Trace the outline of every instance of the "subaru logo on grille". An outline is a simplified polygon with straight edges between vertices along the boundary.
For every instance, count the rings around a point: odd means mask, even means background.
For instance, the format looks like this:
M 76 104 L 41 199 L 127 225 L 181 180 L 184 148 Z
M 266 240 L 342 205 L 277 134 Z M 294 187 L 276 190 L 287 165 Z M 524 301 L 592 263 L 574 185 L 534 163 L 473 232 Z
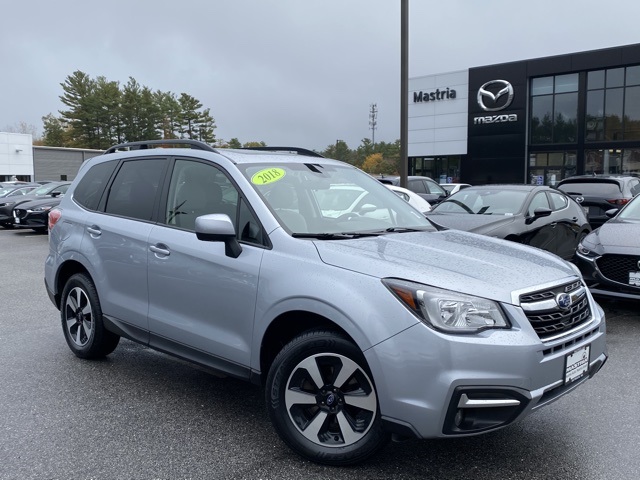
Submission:
M 570 295 L 566 293 L 562 293 L 558 295 L 557 294 L 556 301 L 557 305 L 562 309 L 568 309 L 573 304 L 572 299 Z

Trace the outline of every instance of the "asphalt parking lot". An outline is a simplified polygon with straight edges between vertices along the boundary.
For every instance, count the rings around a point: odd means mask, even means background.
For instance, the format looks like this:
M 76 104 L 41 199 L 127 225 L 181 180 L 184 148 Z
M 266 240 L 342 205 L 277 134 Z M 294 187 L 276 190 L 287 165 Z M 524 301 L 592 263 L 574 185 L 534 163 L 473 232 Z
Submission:
M 0 479 L 334 479 L 640 479 L 640 456 L 636 455 L 640 439 L 640 386 L 638 344 L 640 337 L 640 303 L 602 302 L 608 321 L 609 360 L 598 375 L 572 393 L 516 424 L 488 435 L 458 439 L 393 443 L 366 464 L 348 469 L 318 466 L 297 457 L 275 435 L 263 406 L 263 390 L 235 379 L 223 378 L 125 340 L 111 356 L 102 361 L 81 361 L 67 347 L 60 328 L 58 314 L 44 291 L 43 264 L 47 249 L 47 236 L 28 231 L 0 230 Z

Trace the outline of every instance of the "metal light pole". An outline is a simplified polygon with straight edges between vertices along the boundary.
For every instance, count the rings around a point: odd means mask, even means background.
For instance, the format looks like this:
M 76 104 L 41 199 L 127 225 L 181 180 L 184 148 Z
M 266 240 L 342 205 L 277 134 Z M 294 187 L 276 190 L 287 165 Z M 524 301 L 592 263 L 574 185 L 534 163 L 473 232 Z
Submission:
M 400 124 L 400 185 L 405 188 L 407 187 L 408 166 L 408 57 L 408 0 L 401 0 L 401 104 L 400 115 L 401 115 Z

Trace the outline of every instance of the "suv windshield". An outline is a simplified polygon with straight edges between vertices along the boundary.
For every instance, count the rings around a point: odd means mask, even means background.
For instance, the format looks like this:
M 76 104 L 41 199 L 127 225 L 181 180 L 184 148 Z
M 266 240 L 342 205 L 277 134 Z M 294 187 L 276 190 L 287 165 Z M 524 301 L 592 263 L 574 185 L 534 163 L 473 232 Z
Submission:
M 417 230 L 433 230 L 432 226 L 424 216 L 374 178 L 349 165 L 280 163 L 276 164 L 258 164 L 239 166 L 243 173 L 285 229 L 290 233 L 315 235 L 340 234 L 344 233 L 357 234 L 376 232 Z
M 640 201 L 636 200 L 632 202 L 619 213 L 618 219 L 636 222 L 640 222 Z

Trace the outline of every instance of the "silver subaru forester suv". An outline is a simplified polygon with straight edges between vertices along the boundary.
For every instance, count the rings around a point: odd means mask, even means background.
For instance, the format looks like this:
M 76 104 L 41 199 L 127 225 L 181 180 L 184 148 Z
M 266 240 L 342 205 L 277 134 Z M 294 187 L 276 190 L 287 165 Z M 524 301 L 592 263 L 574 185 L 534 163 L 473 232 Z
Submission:
M 218 150 L 196 141 L 143 141 L 117 146 L 85 163 L 61 204 L 49 213 L 50 247 L 44 270 L 48 294 L 61 313 L 62 330 L 69 348 L 81 359 L 111 354 L 122 337 L 265 387 L 266 407 L 280 438 L 297 453 L 316 462 L 338 465 L 354 464 L 368 458 L 392 437 L 432 438 L 474 435 L 504 427 L 573 390 L 597 372 L 606 361 L 605 318 L 574 266 L 547 252 L 506 241 L 453 230 L 439 231 L 419 212 L 372 177 L 350 165 L 297 149 Z

